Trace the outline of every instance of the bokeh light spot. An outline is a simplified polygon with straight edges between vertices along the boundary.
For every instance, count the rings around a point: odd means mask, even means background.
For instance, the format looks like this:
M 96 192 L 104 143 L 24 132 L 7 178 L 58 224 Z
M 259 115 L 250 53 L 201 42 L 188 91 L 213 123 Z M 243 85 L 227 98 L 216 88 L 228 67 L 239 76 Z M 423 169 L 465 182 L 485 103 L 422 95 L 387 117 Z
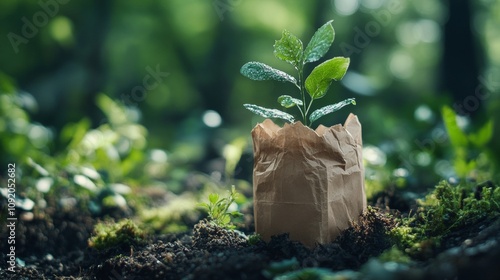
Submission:
M 222 122 L 222 119 L 220 115 L 215 111 L 211 110 L 207 110 L 203 115 L 202 119 L 205 125 L 206 125 L 213 128 L 220 126 Z
M 163 163 L 167 162 L 168 158 L 167 154 L 165 151 L 158 149 L 154 149 L 150 151 L 150 157 L 152 161 L 159 163 Z
M 54 39 L 62 45 L 66 46 L 72 43 L 73 41 L 73 27 L 71 22 L 67 17 L 61 16 L 57 16 L 51 21 L 50 26 L 50 33 Z
M 415 119 L 419 121 L 428 122 L 432 121 L 432 120 L 434 116 L 431 109 L 426 105 L 421 105 L 417 107 L 414 113 L 414 115 Z
M 338 14 L 347 16 L 350 15 L 354 14 L 358 9 L 359 8 L 359 4 L 358 0 L 333 0 L 333 3 Z
M 363 149 L 363 157 L 366 161 L 369 164 L 377 166 L 382 166 L 386 164 L 387 159 L 386 155 L 382 150 L 375 146 L 371 146 L 369 145 L 370 146 L 365 146 Z
M 412 57 L 406 53 L 404 52 L 396 52 L 391 56 L 390 60 L 389 67 L 392 74 L 396 77 L 400 79 L 405 79 L 410 78 L 414 71 L 414 61 Z

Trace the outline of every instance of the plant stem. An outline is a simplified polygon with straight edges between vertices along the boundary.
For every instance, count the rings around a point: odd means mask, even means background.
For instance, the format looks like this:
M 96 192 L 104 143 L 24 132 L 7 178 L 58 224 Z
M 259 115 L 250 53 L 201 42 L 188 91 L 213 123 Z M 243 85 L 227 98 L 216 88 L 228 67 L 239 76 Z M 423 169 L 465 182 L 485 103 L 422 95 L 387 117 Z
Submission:
M 303 108 L 301 111 L 299 107 L 304 123 L 305 126 L 307 126 L 307 121 L 306 117 L 308 109 L 306 109 L 306 103 L 305 99 L 304 88 L 303 73 L 304 63 L 300 63 L 301 66 L 300 66 L 298 70 L 299 74 L 299 78 L 300 92 L 302 98 L 303 104 Z
M 298 104 L 297 107 L 299 110 L 303 119 L 305 118 L 305 116 L 302 109 Z
M 312 104 L 314 100 L 314 99 L 311 98 L 311 99 L 306 111 L 305 112 L 306 117 L 307 115 L 308 114 Z

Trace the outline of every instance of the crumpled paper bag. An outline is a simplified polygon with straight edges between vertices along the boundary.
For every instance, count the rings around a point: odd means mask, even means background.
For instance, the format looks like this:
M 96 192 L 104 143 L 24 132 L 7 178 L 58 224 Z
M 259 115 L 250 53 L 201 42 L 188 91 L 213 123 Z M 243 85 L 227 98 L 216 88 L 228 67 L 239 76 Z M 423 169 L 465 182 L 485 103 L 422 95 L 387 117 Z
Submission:
M 364 170 L 362 160 L 362 146 L 361 125 L 356 115 L 350 114 L 343 126 L 339 124 L 328 128 L 320 125 L 315 131 L 298 122 L 280 127 L 268 119 L 257 125 L 252 131 L 254 159 L 253 185 L 255 230 L 264 240 L 269 241 L 271 236 L 289 232 L 290 240 L 297 240 L 309 247 L 314 247 L 317 243 L 324 244 L 332 241 L 358 217 L 366 207 L 366 197 L 364 187 Z

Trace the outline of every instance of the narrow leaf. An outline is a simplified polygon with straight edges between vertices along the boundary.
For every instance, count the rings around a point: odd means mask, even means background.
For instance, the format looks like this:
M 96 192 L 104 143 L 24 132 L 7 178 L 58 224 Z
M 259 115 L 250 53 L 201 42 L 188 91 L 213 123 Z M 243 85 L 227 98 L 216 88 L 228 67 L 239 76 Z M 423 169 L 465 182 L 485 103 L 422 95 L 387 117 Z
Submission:
M 334 40 L 335 32 L 331 23 L 334 20 L 330 20 L 317 30 L 311 39 L 306 48 L 304 52 L 304 63 L 313 62 L 318 60 L 326 54 Z
M 257 105 L 249 104 L 244 104 L 243 106 L 247 109 L 256 114 L 266 118 L 276 118 L 283 119 L 287 121 L 292 123 L 295 121 L 293 116 L 289 114 L 276 109 L 270 109 L 262 107 Z
M 326 93 L 332 81 L 333 80 L 337 81 L 342 79 L 346 72 L 350 62 L 350 58 L 340 57 L 335 57 L 328 60 L 315 67 L 305 81 L 305 86 L 311 98 L 316 99 L 323 97 Z
M 349 98 L 345 100 L 334 104 L 325 106 L 312 112 L 309 118 L 311 123 L 315 121 L 321 117 L 339 110 L 340 109 L 347 105 L 356 105 L 355 99 L 353 98 Z
M 292 97 L 288 95 L 283 95 L 279 97 L 278 96 L 278 101 L 280 104 L 282 106 L 286 108 L 290 108 L 294 106 L 302 106 L 303 104 L 302 100 L 295 98 Z
M 303 45 L 300 39 L 299 39 L 288 31 L 284 29 L 281 39 L 276 41 L 274 45 L 274 54 L 277 58 L 281 60 L 289 63 L 296 67 L 300 64 L 302 54 L 303 50 Z
M 459 157 L 457 156 L 453 161 L 453 166 L 456 173 L 458 177 L 463 179 L 467 177 L 471 170 L 472 170 L 476 169 L 477 163 L 476 161 L 472 160 L 473 161 L 468 161 L 463 157 Z
M 234 185 L 231 186 L 230 195 L 234 198 L 236 198 L 238 195 L 238 193 L 237 193 Z
M 445 126 L 449 137 L 452 144 L 455 148 L 467 146 L 468 141 L 465 133 L 461 130 L 456 121 L 456 115 L 454 111 L 448 106 L 444 106 L 442 109 L 442 115 Z
M 286 82 L 287 81 L 296 84 L 296 79 L 292 76 L 291 76 L 284 72 L 273 68 L 263 63 L 257 62 L 248 62 L 242 66 L 241 71 L 240 69 L 241 74 L 253 80 L 274 80 L 282 82 Z
M 482 127 L 475 133 L 469 135 L 469 138 L 468 136 L 470 142 L 477 147 L 482 147 L 488 143 L 491 139 L 493 135 L 493 120 L 490 120 Z

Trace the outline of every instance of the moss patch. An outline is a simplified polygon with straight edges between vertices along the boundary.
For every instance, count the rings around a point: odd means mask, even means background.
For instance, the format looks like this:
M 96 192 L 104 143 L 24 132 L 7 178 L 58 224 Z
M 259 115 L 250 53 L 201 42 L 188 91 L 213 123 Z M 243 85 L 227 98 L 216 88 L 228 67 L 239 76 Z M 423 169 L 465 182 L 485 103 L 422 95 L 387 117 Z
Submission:
M 435 254 L 437 249 L 441 246 L 442 238 L 464 227 L 468 227 L 488 218 L 492 218 L 500 215 L 500 188 L 489 182 L 482 183 L 474 187 L 469 184 L 464 184 L 453 186 L 445 181 L 441 181 L 433 191 L 423 199 L 418 201 L 419 207 L 415 214 L 404 218 L 400 218 L 398 226 L 391 229 L 391 234 L 399 248 L 413 257 L 419 259 L 423 259 Z
M 89 239 L 88 243 L 89 247 L 94 248 L 100 251 L 112 248 L 118 246 L 128 246 L 141 243 L 144 241 L 145 235 L 143 231 L 139 229 L 133 221 L 129 219 L 125 219 L 117 223 L 101 222 L 97 224 L 94 229 L 94 235 Z

